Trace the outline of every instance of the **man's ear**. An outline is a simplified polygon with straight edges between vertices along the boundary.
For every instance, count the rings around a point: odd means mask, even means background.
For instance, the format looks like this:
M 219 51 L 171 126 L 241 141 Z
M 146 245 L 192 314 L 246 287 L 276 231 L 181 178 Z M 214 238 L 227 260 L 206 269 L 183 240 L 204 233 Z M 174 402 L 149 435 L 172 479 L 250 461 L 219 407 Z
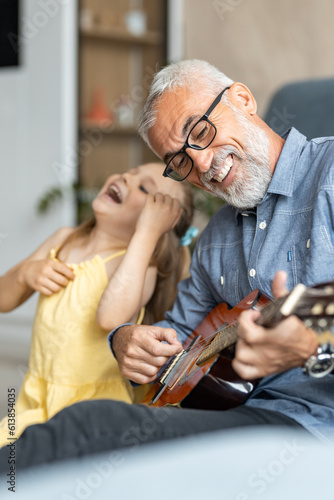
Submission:
M 253 116 L 257 113 L 257 103 L 255 99 L 249 89 L 243 84 L 238 82 L 234 82 L 231 86 L 229 92 L 229 97 L 231 102 L 237 107 L 245 112 L 246 112 Z

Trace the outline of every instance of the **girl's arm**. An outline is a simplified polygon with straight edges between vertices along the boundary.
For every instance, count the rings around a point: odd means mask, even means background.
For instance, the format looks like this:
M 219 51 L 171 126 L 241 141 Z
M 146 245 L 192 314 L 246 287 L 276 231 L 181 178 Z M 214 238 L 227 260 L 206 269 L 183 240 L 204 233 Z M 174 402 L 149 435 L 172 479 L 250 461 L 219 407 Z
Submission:
M 35 252 L 12 268 L 7 273 L 0 277 L 0 312 L 9 312 L 24 303 L 36 290 L 46 295 L 51 295 L 61 288 L 66 286 L 70 280 L 74 279 L 74 274 L 70 268 L 61 262 L 54 261 L 48 258 L 50 250 L 60 245 L 73 229 L 71 228 L 62 228 L 47 239 Z
M 156 282 L 156 268 L 149 266 L 150 261 L 160 236 L 174 227 L 182 212 L 178 201 L 170 196 L 158 193 L 154 195 L 148 194 L 145 205 L 138 219 L 135 232 L 130 242 L 125 255 L 109 282 L 101 298 L 97 311 L 96 318 L 100 327 L 108 331 L 123 323 L 135 320 L 139 314 L 140 308 L 148 302 L 153 294 Z

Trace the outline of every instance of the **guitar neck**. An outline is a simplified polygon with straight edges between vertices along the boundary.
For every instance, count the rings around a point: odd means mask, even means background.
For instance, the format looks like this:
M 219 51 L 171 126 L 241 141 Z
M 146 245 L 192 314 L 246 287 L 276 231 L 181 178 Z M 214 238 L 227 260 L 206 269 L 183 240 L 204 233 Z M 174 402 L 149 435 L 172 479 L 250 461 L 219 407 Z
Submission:
M 198 365 L 205 362 L 209 359 L 223 350 L 232 346 L 237 342 L 238 334 L 238 321 L 228 326 L 222 326 L 215 332 L 215 336 L 202 352 L 198 358 L 197 363 Z M 261 315 L 256 322 L 258 324 L 267 328 L 275 326 L 276 324 L 280 322 L 283 316 L 281 312 L 282 305 L 284 304 L 288 297 L 284 297 L 268 304 L 261 309 Z

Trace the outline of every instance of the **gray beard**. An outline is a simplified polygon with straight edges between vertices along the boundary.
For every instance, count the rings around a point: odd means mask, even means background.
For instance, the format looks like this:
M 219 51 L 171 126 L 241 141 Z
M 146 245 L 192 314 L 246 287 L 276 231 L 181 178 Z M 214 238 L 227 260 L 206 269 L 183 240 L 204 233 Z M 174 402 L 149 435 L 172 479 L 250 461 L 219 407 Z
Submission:
M 223 199 L 230 204 L 243 210 L 255 207 L 259 204 L 265 195 L 269 186 L 272 176 L 270 171 L 269 156 L 269 139 L 263 130 L 249 122 L 239 110 L 232 105 L 230 105 L 234 112 L 238 122 L 243 129 L 246 136 L 244 156 L 233 146 L 222 147 L 219 152 L 215 154 L 210 170 L 200 176 L 201 181 L 206 188 L 215 196 Z M 229 154 L 232 154 L 240 160 L 241 169 L 237 172 L 232 184 L 226 188 L 222 188 L 219 184 L 215 184 L 210 181 L 214 172 L 222 163 Z

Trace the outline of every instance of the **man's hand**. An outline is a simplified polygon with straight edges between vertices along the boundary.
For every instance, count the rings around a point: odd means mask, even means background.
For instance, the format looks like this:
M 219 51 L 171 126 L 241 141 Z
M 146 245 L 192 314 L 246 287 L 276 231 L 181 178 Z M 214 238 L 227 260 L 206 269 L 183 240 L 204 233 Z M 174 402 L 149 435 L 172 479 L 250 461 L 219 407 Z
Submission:
M 181 343 L 177 339 L 176 332 L 172 329 L 168 329 L 159 327 L 142 325 L 131 325 L 120 328 L 113 337 L 113 348 L 122 374 L 128 379 L 139 384 L 143 384 L 151 382 L 155 379 L 159 370 L 168 360 L 172 356 L 181 351 L 182 347 Z
M 240 315 L 238 332 L 239 338 L 236 348 L 236 355 L 231 365 L 242 378 L 250 380 L 282 372 L 294 367 L 303 366 L 306 360 L 317 351 L 318 343 L 316 334 L 313 330 L 306 328 L 302 321 L 294 316 L 289 317 L 274 328 L 268 330 L 254 323 L 261 313 L 253 310 L 247 310 Z M 285 288 L 286 274 L 281 271 L 276 274 L 272 284 L 273 295 L 277 298 L 283 296 L 288 292 Z

